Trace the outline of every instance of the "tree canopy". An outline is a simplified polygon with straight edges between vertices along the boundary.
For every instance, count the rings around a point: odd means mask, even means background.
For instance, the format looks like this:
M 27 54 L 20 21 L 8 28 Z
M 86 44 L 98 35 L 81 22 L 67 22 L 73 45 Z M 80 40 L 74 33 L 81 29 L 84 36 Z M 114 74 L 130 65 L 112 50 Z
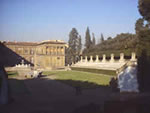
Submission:
M 139 0 L 139 6 L 138 4 L 140 14 L 142 15 L 144 19 L 150 22 L 150 0 Z
M 116 37 L 105 40 L 103 42 L 99 43 L 92 48 L 91 47 L 87 53 L 86 51 L 82 53 L 84 54 L 82 55 L 96 55 L 96 54 L 100 55 L 105 53 L 106 54 L 117 53 L 119 56 L 120 52 L 124 52 L 125 54 L 130 55 L 131 53 L 132 52 L 137 50 L 135 49 L 137 45 L 137 39 L 135 34 L 125 33 L 120 33 L 122 34 L 118 34 Z
M 77 28 L 72 28 L 72 29 L 69 34 L 69 38 L 68 43 L 69 46 L 66 51 L 67 56 L 66 60 L 67 64 L 71 64 L 73 62 L 77 62 L 75 61 L 79 60 L 79 55 L 81 51 L 82 48 L 81 37 L 78 33 L 79 32 L 75 29 Z
M 85 38 L 85 45 L 86 49 L 89 49 L 92 44 L 90 33 L 89 27 L 88 26 L 86 31 Z

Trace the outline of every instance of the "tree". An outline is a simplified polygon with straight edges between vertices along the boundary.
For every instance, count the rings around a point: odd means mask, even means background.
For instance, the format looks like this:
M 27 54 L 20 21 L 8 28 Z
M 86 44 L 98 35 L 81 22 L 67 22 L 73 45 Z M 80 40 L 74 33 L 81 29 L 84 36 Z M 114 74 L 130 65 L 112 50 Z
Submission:
M 92 46 L 95 46 L 96 45 L 95 36 L 93 32 L 92 34 L 93 37 L 92 40 L 93 38 L 92 42 Z
M 143 18 L 139 18 L 136 22 L 135 27 L 136 34 L 138 34 L 139 31 L 143 29 L 144 29 L 144 19 Z
M 82 48 L 81 37 L 78 33 L 79 32 L 75 29 L 77 28 L 72 28 L 71 32 L 69 34 L 69 38 L 68 43 L 69 47 L 67 48 L 66 53 L 67 57 L 66 55 L 66 60 L 67 64 L 71 64 L 73 61 L 75 63 L 79 58 L 80 53 Z
M 137 20 L 136 25 L 135 25 L 138 41 L 138 49 L 137 47 L 138 51 L 137 50 L 138 54 L 138 66 L 137 75 L 139 86 L 140 91 L 143 92 L 150 92 L 150 78 L 149 73 L 150 75 L 150 68 L 149 70 L 150 64 L 150 29 L 149 25 L 150 21 L 150 1 L 148 0 L 139 0 L 139 11 L 140 13 L 143 17 L 143 19 L 141 19 Z M 144 26 L 144 22 L 148 22 L 145 24 Z
M 104 37 L 102 33 L 101 34 L 100 42 L 101 44 L 104 40 Z
M 111 40 L 112 38 L 113 37 L 108 37 L 107 40 Z
M 85 45 L 86 49 L 89 49 L 90 48 L 92 43 L 90 33 L 89 27 L 88 26 L 86 31 L 85 38 Z
M 137 39 L 135 34 L 126 33 L 122 33 L 117 35 L 115 36 L 117 37 L 115 37 L 111 39 L 111 38 L 102 42 L 97 44 L 94 48 L 89 49 L 89 51 L 85 50 L 84 50 L 83 54 L 87 56 L 87 55 L 106 54 L 104 53 L 108 54 L 114 53 L 117 55 L 121 54 L 120 53 L 120 52 L 124 52 L 126 56 L 132 55 L 131 54 L 131 52 L 135 51 L 135 50 L 137 46 Z
M 140 14 L 144 17 L 143 18 L 149 22 L 150 22 L 150 0 L 139 0 L 138 4 L 140 4 L 138 6 Z
M 80 55 L 82 48 L 82 44 L 81 35 L 79 35 L 78 44 L 78 55 Z

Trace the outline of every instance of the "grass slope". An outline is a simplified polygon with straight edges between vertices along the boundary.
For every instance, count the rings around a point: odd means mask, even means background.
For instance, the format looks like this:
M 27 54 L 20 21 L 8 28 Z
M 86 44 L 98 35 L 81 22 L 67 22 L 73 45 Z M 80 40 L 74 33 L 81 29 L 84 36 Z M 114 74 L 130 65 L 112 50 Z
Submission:
M 116 76 L 116 71 L 112 70 L 96 69 L 88 68 L 81 68 L 75 67 L 71 67 L 72 70 L 81 71 L 94 73 L 103 74 L 112 76 Z
M 99 87 L 101 86 L 105 86 L 109 85 L 109 82 L 111 78 L 110 76 L 106 76 L 101 74 L 90 73 L 86 72 L 72 71 L 52 71 L 48 72 L 45 72 L 42 74 L 47 75 L 55 75 L 55 79 L 59 81 L 69 85 L 73 87 L 91 88 Z

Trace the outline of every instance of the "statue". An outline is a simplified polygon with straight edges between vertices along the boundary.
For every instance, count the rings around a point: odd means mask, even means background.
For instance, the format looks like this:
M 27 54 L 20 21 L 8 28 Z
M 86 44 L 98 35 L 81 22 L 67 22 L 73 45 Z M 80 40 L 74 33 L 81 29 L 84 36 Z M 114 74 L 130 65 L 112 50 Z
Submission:
M 139 92 L 137 78 L 137 66 L 136 62 L 128 62 L 120 71 L 118 75 L 118 87 L 120 90 L 120 92 Z

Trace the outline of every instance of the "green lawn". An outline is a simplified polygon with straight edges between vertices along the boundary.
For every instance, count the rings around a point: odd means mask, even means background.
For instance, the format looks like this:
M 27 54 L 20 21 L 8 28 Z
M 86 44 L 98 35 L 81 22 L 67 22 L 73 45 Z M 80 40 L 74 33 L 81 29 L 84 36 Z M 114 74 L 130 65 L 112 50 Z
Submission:
M 86 68 L 72 67 L 71 68 L 72 70 L 79 71 L 88 72 L 100 74 L 108 75 L 112 76 L 116 76 L 116 71 L 114 70 L 110 70 L 98 69 Z
M 109 82 L 111 78 L 111 76 L 108 76 L 100 74 L 90 73 L 86 72 L 74 71 L 51 71 L 47 72 L 43 72 L 44 75 L 48 75 L 50 76 L 54 75 L 56 80 L 60 81 L 61 82 L 65 83 L 74 87 L 79 87 L 77 86 L 84 88 L 92 88 L 104 86 L 108 86 L 109 84 Z
M 43 75 L 53 76 L 55 80 L 59 81 L 60 82 L 64 83 L 73 87 L 89 88 L 105 87 L 106 85 L 106 88 L 109 84 L 109 82 L 111 78 L 111 76 L 108 76 L 103 74 L 99 74 L 86 72 L 79 71 L 75 71 L 71 70 L 73 71 L 51 71 L 43 72 Z M 17 77 L 18 73 L 16 72 L 7 72 L 9 77 L 9 78 L 16 77 Z M 18 81 L 17 83 L 19 83 Z
M 8 77 L 14 77 L 18 76 L 18 73 L 15 71 L 7 71 Z

